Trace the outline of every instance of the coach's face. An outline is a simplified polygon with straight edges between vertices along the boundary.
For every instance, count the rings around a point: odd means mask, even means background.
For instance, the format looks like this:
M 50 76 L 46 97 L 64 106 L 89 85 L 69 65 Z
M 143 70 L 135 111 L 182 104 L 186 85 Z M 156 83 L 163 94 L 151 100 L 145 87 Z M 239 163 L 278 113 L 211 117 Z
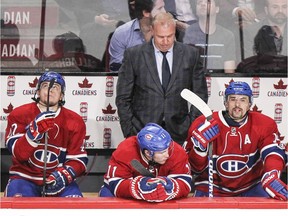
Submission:
M 160 51 L 165 52 L 169 50 L 173 45 L 175 40 L 175 33 L 176 29 L 175 24 L 171 23 L 162 25 L 161 23 L 155 23 L 155 24 L 152 29 L 152 32 L 154 40 L 155 45 Z

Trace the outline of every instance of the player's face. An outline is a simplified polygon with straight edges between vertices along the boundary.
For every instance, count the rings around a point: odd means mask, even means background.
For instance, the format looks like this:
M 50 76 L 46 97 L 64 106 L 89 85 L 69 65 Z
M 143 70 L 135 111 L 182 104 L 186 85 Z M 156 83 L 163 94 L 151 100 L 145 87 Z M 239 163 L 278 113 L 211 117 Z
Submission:
M 169 157 L 169 148 L 166 149 L 162 151 L 154 152 L 154 154 L 153 158 L 156 163 L 161 164 L 165 164 L 165 163 Z
M 250 105 L 251 105 L 249 101 L 249 97 L 245 95 L 229 95 L 225 104 L 227 110 L 231 118 L 237 122 L 240 122 L 245 116 L 246 112 L 250 109 Z
M 164 52 L 168 51 L 173 45 L 175 40 L 175 33 L 176 29 L 175 25 L 171 23 L 168 25 L 162 25 L 159 23 L 155 23 L 155 24 L 152 29 L 152 32 L 154 39 L 155 46 L 161 51 Z
M 57 83 L 55 83 L 50 90 L 49 99 L 49 105 L 50 107 L 57 106 L 59 101 L 62 99 L 63 95 L 61 91 L 61 85 L 60 85 Z M 40 87 L 39 94 L 40 99 L 40 103 L 47 105 L 47 100 L 48 92 L 49 82 L 43 82 Z

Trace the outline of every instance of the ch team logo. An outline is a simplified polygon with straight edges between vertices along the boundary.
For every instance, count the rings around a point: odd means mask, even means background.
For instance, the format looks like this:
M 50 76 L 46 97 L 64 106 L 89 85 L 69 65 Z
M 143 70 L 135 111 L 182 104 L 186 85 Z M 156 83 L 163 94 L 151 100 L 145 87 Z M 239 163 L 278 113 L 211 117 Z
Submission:
M 151 140 L 153 136 L 150 134 L 146 134 L 145 137 L 146 140 L 150 141 Z
M 216 167 L 219 174 L 227 178 L 237 178 L 245 174 L 249 169 L 247 165 L 249 159 L 248 156 L 236 155 L 223 155 L 218 158 L 216 162 Z
M 58 156 L 60 155 L 60 149 L 54 146 L 48 145 L 47 152 L 47 169 L 52 169 L 58 166 L 59 164 Z M 35 166 L 41 169 L 43 169 L 44 165 L 44 145 L 38 145 L 38 147 L 34 152 L 34 153 L 33 157 L 30 157 L 29 161 Z

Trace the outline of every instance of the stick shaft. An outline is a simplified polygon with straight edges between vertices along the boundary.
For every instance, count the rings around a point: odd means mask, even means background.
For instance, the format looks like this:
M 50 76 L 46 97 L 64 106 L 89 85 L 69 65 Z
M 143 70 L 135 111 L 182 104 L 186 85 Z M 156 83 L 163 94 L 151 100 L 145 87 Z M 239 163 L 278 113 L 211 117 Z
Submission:
M 133 168 L 142 175 L 145 176 L 151 177 L 155 177 L 154 174 L 153 174 L 142 165 L 138 160 L 134 159 L 130 161 L 130 163 Z

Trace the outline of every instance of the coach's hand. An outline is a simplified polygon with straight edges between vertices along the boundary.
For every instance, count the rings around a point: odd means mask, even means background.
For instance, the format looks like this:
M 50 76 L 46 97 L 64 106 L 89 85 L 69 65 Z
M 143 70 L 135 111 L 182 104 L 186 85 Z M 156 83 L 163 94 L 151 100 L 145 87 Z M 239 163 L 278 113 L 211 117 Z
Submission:
M 288 197 L 288 187 L 285 183 L 280 180 L 280 175 L 278 171 L 277 170 L 273 170 L 269 172 L 266 172 L 263 176 L 261 181 L 262 183 L 262 185 L 265 190 L 271 197 L 276 199 L 278 200 L 282 200 L 286 201 Z
M 62 167 L 58 168 L 53 172 L 51 174 L 46 180 L 46 192 L 45 190 L 46 195 L 54 195 L 58 194 L 64 190 L 64 188 L 74 180 L 76 176 L 76 174 L 73 168 L 71 167 Z
M 31 140 L 36 141 L 37 141 L 43 138 L 45 131 L 46 133 L 49 129 L 53 128 L 55 119 L 55 112 L 50 111 L 46 111 L 39 114 L 36 117 L 27 127 L 27 135 Z
M 199 125 L 200 126 L 196 129 L 192 131 L 192 133 L 191 140 L 195 147 L 200 149 L 202 151 L 206 151 L 209 143 L 210 142 L 218 137 L 220 133 L 219 132 L 219 128 L 218 123 L 216 120 L 212 119 L 213 120 L 208 121 L 203 124 Z

